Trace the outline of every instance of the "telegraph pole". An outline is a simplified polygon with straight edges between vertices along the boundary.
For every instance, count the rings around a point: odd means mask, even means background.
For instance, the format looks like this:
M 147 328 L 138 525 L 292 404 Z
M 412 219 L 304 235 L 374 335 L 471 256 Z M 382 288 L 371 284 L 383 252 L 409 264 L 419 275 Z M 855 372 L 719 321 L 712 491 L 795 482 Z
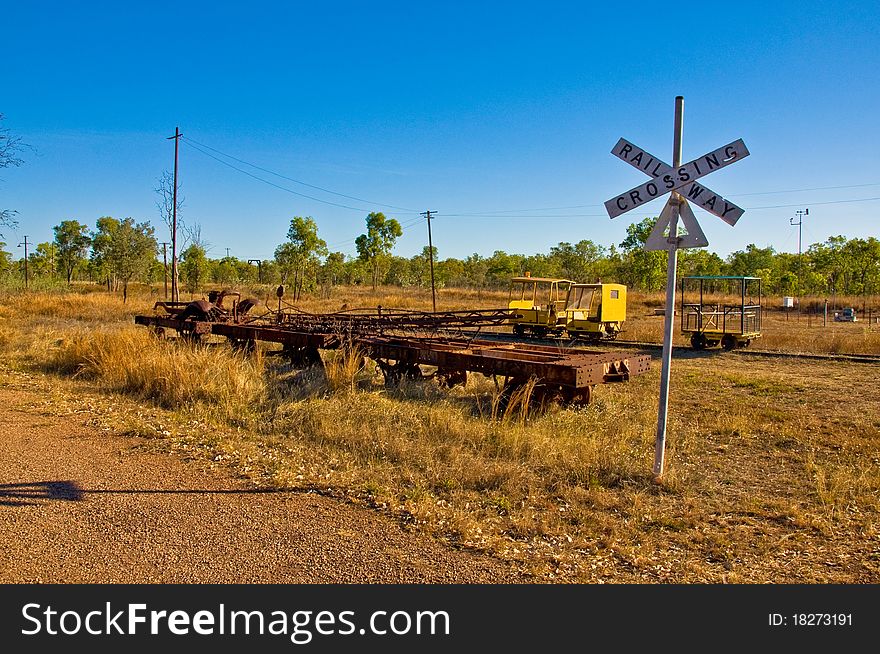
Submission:
M 164 276 L 164 297 L 167 301 L 168 297 L 168 271 L 167 252 L 167 248 L 168 242 L 162 242 L 163 254 Z
M 182 135 L 179 131 L 179 127 L 175 127 L 175 136 L 167 137 L 167 140 L 175 140 L 174 157 L 173 188 L 172 213 L 172 301 L 179 301 L 177 254 L 177 200 L 178 178 L 178 160 L 179 140 Z
M 796 213 L 798 217 L 796 223 L 794 218 L 790 218 L 790 224 L 793 226 L 798 226 L 798 284 L 798 307 L 799 305 L 799 301 L 802 290 L 803 260 L 802 262 L 802 231 L 803 217 L 810 214 L 808 208 L 804 210 L 797 210 Z
M 419 214 L 426 217 L 427 221 L 429 245 L 429 255 L 431 279 L 432 303 L 433 311 L 436 312 L 436 298 L 435 283 L 434 270 L 433 251 L 431 229 L 431 225 L 432 213 L 437 213 L 427 210 Z
M 29 282 L 28 267 L 28 237 L 26 234 L 23 238 L 23 243 L 19 244 L 19 248 L 23 246 L 24 250 L 24 267 L 25 289 L 28 289 Z
M 226 252 L 226 258 L 228 259 L 230 255 L 229 256 L 230 248 L 228 247 L 225 248 Z

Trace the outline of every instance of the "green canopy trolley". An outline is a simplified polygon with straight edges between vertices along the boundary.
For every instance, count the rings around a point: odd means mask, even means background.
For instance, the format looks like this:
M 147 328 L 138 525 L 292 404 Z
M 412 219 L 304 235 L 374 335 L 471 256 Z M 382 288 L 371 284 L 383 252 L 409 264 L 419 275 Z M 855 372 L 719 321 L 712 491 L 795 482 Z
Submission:
M 681 278 L 681 305 L 680 316 L 682 333 L 690 336 L 691 343 L 694 348 L 700 350 L 720 344 L 723 349 L 728 350 L 749 345 L 752 340 L 761 336 L 762 316 L 762 280 L 758 277 L 736 276 L 690 276 Z

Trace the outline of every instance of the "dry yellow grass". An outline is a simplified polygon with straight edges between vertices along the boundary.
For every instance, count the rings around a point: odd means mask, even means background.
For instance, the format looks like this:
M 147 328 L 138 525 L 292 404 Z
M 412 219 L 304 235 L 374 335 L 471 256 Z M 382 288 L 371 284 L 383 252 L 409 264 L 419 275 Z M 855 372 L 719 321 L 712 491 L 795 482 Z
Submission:
M 163 407 L 177 409 L 204 408 L 217 418 L 234 424 L 251 418 L 252 406 L 260 402 L 266 391 L 262 351 L 258 350 L 251 356 L 224 347 L 221 353 L 216 347 L 196 345 L 188 346 L 159 340 L 146 330 L 127 328 L 84 332 L 59 341 L 44 364 L 46 369 L 96 381 L 105 389 L 152 401 Z
M 875 382 L 876 367 L 868 364 L 765 360 L 724 354 L 676 360 L 673 371 L 667 476 L 659 486 L 651 478 L 658 370 L 625 384 L 600 387 L 591 406 L 527 417 L 513 401 L 505 416 L 492 420 L 498 393 L 491 380 L 473 375 L 467 386 L 447 392 L 428 380 L 385 390 L 373 364 L 356 352 L 327 352 L 323 369 L 295 370 L 260 349 L 248 358 L 221 344 L 194 346 L 155 339 L 146 330 L 123 323 L 97 328 L 90 316 L 70 314 L 66 295 L 55 314 L 47 297 L 41 313 L 17 322 L 9 302 L 0 303 L 0 344 L 9 362 L 75 376 L 87 384 L 55 381 L 67 393 L 112 393 L 120 427 L 191 455 L 200 452 L 261 484 L 326 489 L 394 513 L 408 524 L 456 542 L 520 561 L 543 579 L 591 581 L 737 581 L 844 582 L 880 580 L 880 458 L 880 399 L 863 391 Z M 402 306 L 402 298 L 355 289 L 346 297 L 307 305 L 324 311 L 341 299 L 355 305 Z M 474 300 L 469 294 L 442 293 L 441 306 L 455 309 Z M 430 293 L 410 296 L 410 308 L 424 308 Z M 128 308 L 115 307 L 107 313 L 123 319 Z

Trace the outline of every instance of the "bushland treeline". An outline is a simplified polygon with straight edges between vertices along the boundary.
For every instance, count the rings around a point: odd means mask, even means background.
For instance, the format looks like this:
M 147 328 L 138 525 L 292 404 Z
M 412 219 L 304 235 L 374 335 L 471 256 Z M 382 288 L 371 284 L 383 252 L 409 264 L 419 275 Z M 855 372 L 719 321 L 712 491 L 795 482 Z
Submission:
M 179 264 L 181 288 L 193 293 L 208 285 L 286 284 L 297 296 L 338 285 L 387 285 L 405 287 L 430 287 L 429 248 L 409 258 L 393 254 L 393 248 L 402 231 L 396 220 L 372 212 L 366 219 L 366 232 L 356 239 L 357 256 L 330 251 L 319 235 L 316 222 L 310 217 L 293 217 L 287 239 L 276 247 L 273 259 L 245 261 L 232 256 L 212 258 L 205 244 L 197 240 L 182 244 Z M 575 243 L 561 242 L 545 253 L 521 254 L 498 250 L 488 257 L 476 253 L 462 259 L 441 256 L 437 248 L 433 248 L 435 280 L 438 287 L 504 288 L 512 276 L 529 273 L 533 276 L 569 278 L 578 281 L 616 281 L 645 292 L 664 288 L 666 275 L 666 252 L 649 252 L 642 249 L 655 220 L 649 218 L 628 226 L 626 238 L 620 244 L 603 245 L 586 239 Z M 683 250 L 679 257 L 679 274 L 742 275 L 762 277 L 766 293 L 782 295 L 805 294 L 873 295 L 880 290 L 880 242 L 875 238 L 850 238 L 840 235 L 809 245 L 802 255 L 776 252 L 773 247 L 750 245 L 723 258 L 707 249 Z M 131 281 L 160 283 L 171 268 L 171 251 L 168 247 L 164 258 L 150 223 L 102 216 L 91 229 L 75 220 L 65 220 L 53 228 L 54 239 L 38 243 L 28 255 L 28 273 L 32 281 L 63 283 L 90 281 L 123 292 Z M 0 277 L 8 284 L 21 284 L 24 274 L 24 261 L 14 259 L 0 242 Z

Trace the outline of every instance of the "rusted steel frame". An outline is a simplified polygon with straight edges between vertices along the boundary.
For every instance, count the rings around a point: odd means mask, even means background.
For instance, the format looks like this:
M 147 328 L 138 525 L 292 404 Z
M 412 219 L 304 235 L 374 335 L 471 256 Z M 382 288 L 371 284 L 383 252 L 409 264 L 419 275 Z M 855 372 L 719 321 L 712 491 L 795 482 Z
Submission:
M 570 346 L 566 344 L 554 345 L 549 345 L 523 342 L 519 341 L 512 342 L 475 338 L 469 342 L 480 345 L 512 346 L 518 350 L 529 351 L 556 353 L 562 354 L 567 356 L 578 355 L 582 355 L 605 354 L 605 352 L 594 350 L 587 350 L 582 347 Z
M 153 310 L 163 309 L 168 315 L 173 316 L 177 315 L 184 311 L 184 310 L 189 303 L 185 302 L 159 301 L 154 304 Z
M 607 353 L 578 350 L 563 350 L 556 348 L 544 346 L 520 344 L 500 344 L 494 341 L 469 341 L 457 339 L 412 339 L 389 337 L 384 337 L 388 343 L 411 344 L 421 343 L 425 347 L 437 349 L 458 350 L 466 350 L 476 354 L 484 353 L 489 356 L 539 362 L 564 362 L 570 364 L 588 365 L 607 362 L 610 358 L 617 360 L 616 355 Z
M 343 312 L 330 314 L 286 313 L 281 316 L 281 324 L 296 326 L 309 331 L 328 331 L 344 329 L 361 332 L 367 331 L 378 332 L 384 329 L 405 328 L 425 328 L 495 326 L 504 324 L 510 317 L 510 310 L 483 310 L 440 312 L 436 313 L 394 310 L 390 312 L 362 313 Z
M 311 347 L 325 349 L 332 349 L 339 346 L 340 340 L 337 336 L 332 334 L 310 333 L 286 330 L 275 327 L 269 327 L 253 325 L 239 325 L 227 323 L 211 323 L 212 327 L 211 333 L 229 338 L 240 340 L 258 340 L 305 347 Z
M 570 386 L 579 386 L 577 371 L 571 367 L 499 358 L 460 351 L 450 351 L 435 349 L 427 349 L 417 346 L 385 343 L 378 339 L 374 339 L 364 344 L 372 358 L 381 358 L 435 366 L 446 369 L 461 370 L 514 377 L 529 377 L 534 376 L 545 381 Z
M 272 327 L 249 325 L 237 325 L 228 323 L 184 321 L 158 316 L 135 316 L 135 323 L 140 325 L 170 328 L 184 333 L 211 334 L 223 336 L 237 340 L 258 340 L 291 345 L 301 347 L 309 347 L 325 349 L 331 349 L 339 346 L 340 340 L 335 334 L 319 334 L 299 332 Z
M 212 324 L 192 321 L 182 321 L 172 317 L 158 316 L 143 316 L 137 315 L 135 318 L 135 324 L 157 327 L 164 327 L 188 333 L 210 333 L 210 327 L 206 332 L 204 326 Z
M 507 345 L 497 346 L 497 344 L 487 343 L 483 345 L 475 345 L 466 341 L 442 339 L 432 339 L 426 338 L 412 339 L 390 336 L 379 336 L 375 337 L 362 337 L 357 340 L 366 343 L 379 342 L 391 346 L 404 348 L 427 349 L 442 351 L 454 352 L 505 359 L 512 359 L 542 363 L 552 363 L 565 360 L 566 356 L 553 352 L 540 353 L 530 352 L 520 352 Z
M 595 354 L 588 361 L 583 358 L 569 359 L 560 356 L 553 360 L 535 360 L 524 353 L 508 350 L 500 351 L 488 349 L 473 350 L 451 347 L 456 344 L 438 342 L 393 340 L 380 338 L 358 339 L 374 358 L 383 358 L 436 366 L 443 369 L 472 371 L 521 378 L 534 376 L 543 382 L 578 388 L 594 384 L 627 380 L 631 374 L 638 374 L 649 369 L 650 355 L 621 358 L 613 354 Z
M 355 336 L 350 342 L 361 345 L 373 359 L 390 359 L 400 362 L 430 365 L 446 370 L 464 370 L 524 379 L 534 376 L 544 383 L 579 388 L 595 384 L 627 380 L 632 374 L 639 374 L 649 369 L 650 355 L 620 357 L 612 353 L 565 353 L 553 348 L 530 346 L 524 349 L 491 341 L 476 343 L 459 339 L 409 339 L 397 337 L 369 336 Z M 344 341 L 339 335 L 302 332 L 279 326 L 244 325 L 176 320 L 172 318 L 153 316 L 135 316 L 136 324 L 171 328 L 183 333 L 215 334 L 239 341 L 259 340 L 303 347 L 327 349 L 339 347 Z

